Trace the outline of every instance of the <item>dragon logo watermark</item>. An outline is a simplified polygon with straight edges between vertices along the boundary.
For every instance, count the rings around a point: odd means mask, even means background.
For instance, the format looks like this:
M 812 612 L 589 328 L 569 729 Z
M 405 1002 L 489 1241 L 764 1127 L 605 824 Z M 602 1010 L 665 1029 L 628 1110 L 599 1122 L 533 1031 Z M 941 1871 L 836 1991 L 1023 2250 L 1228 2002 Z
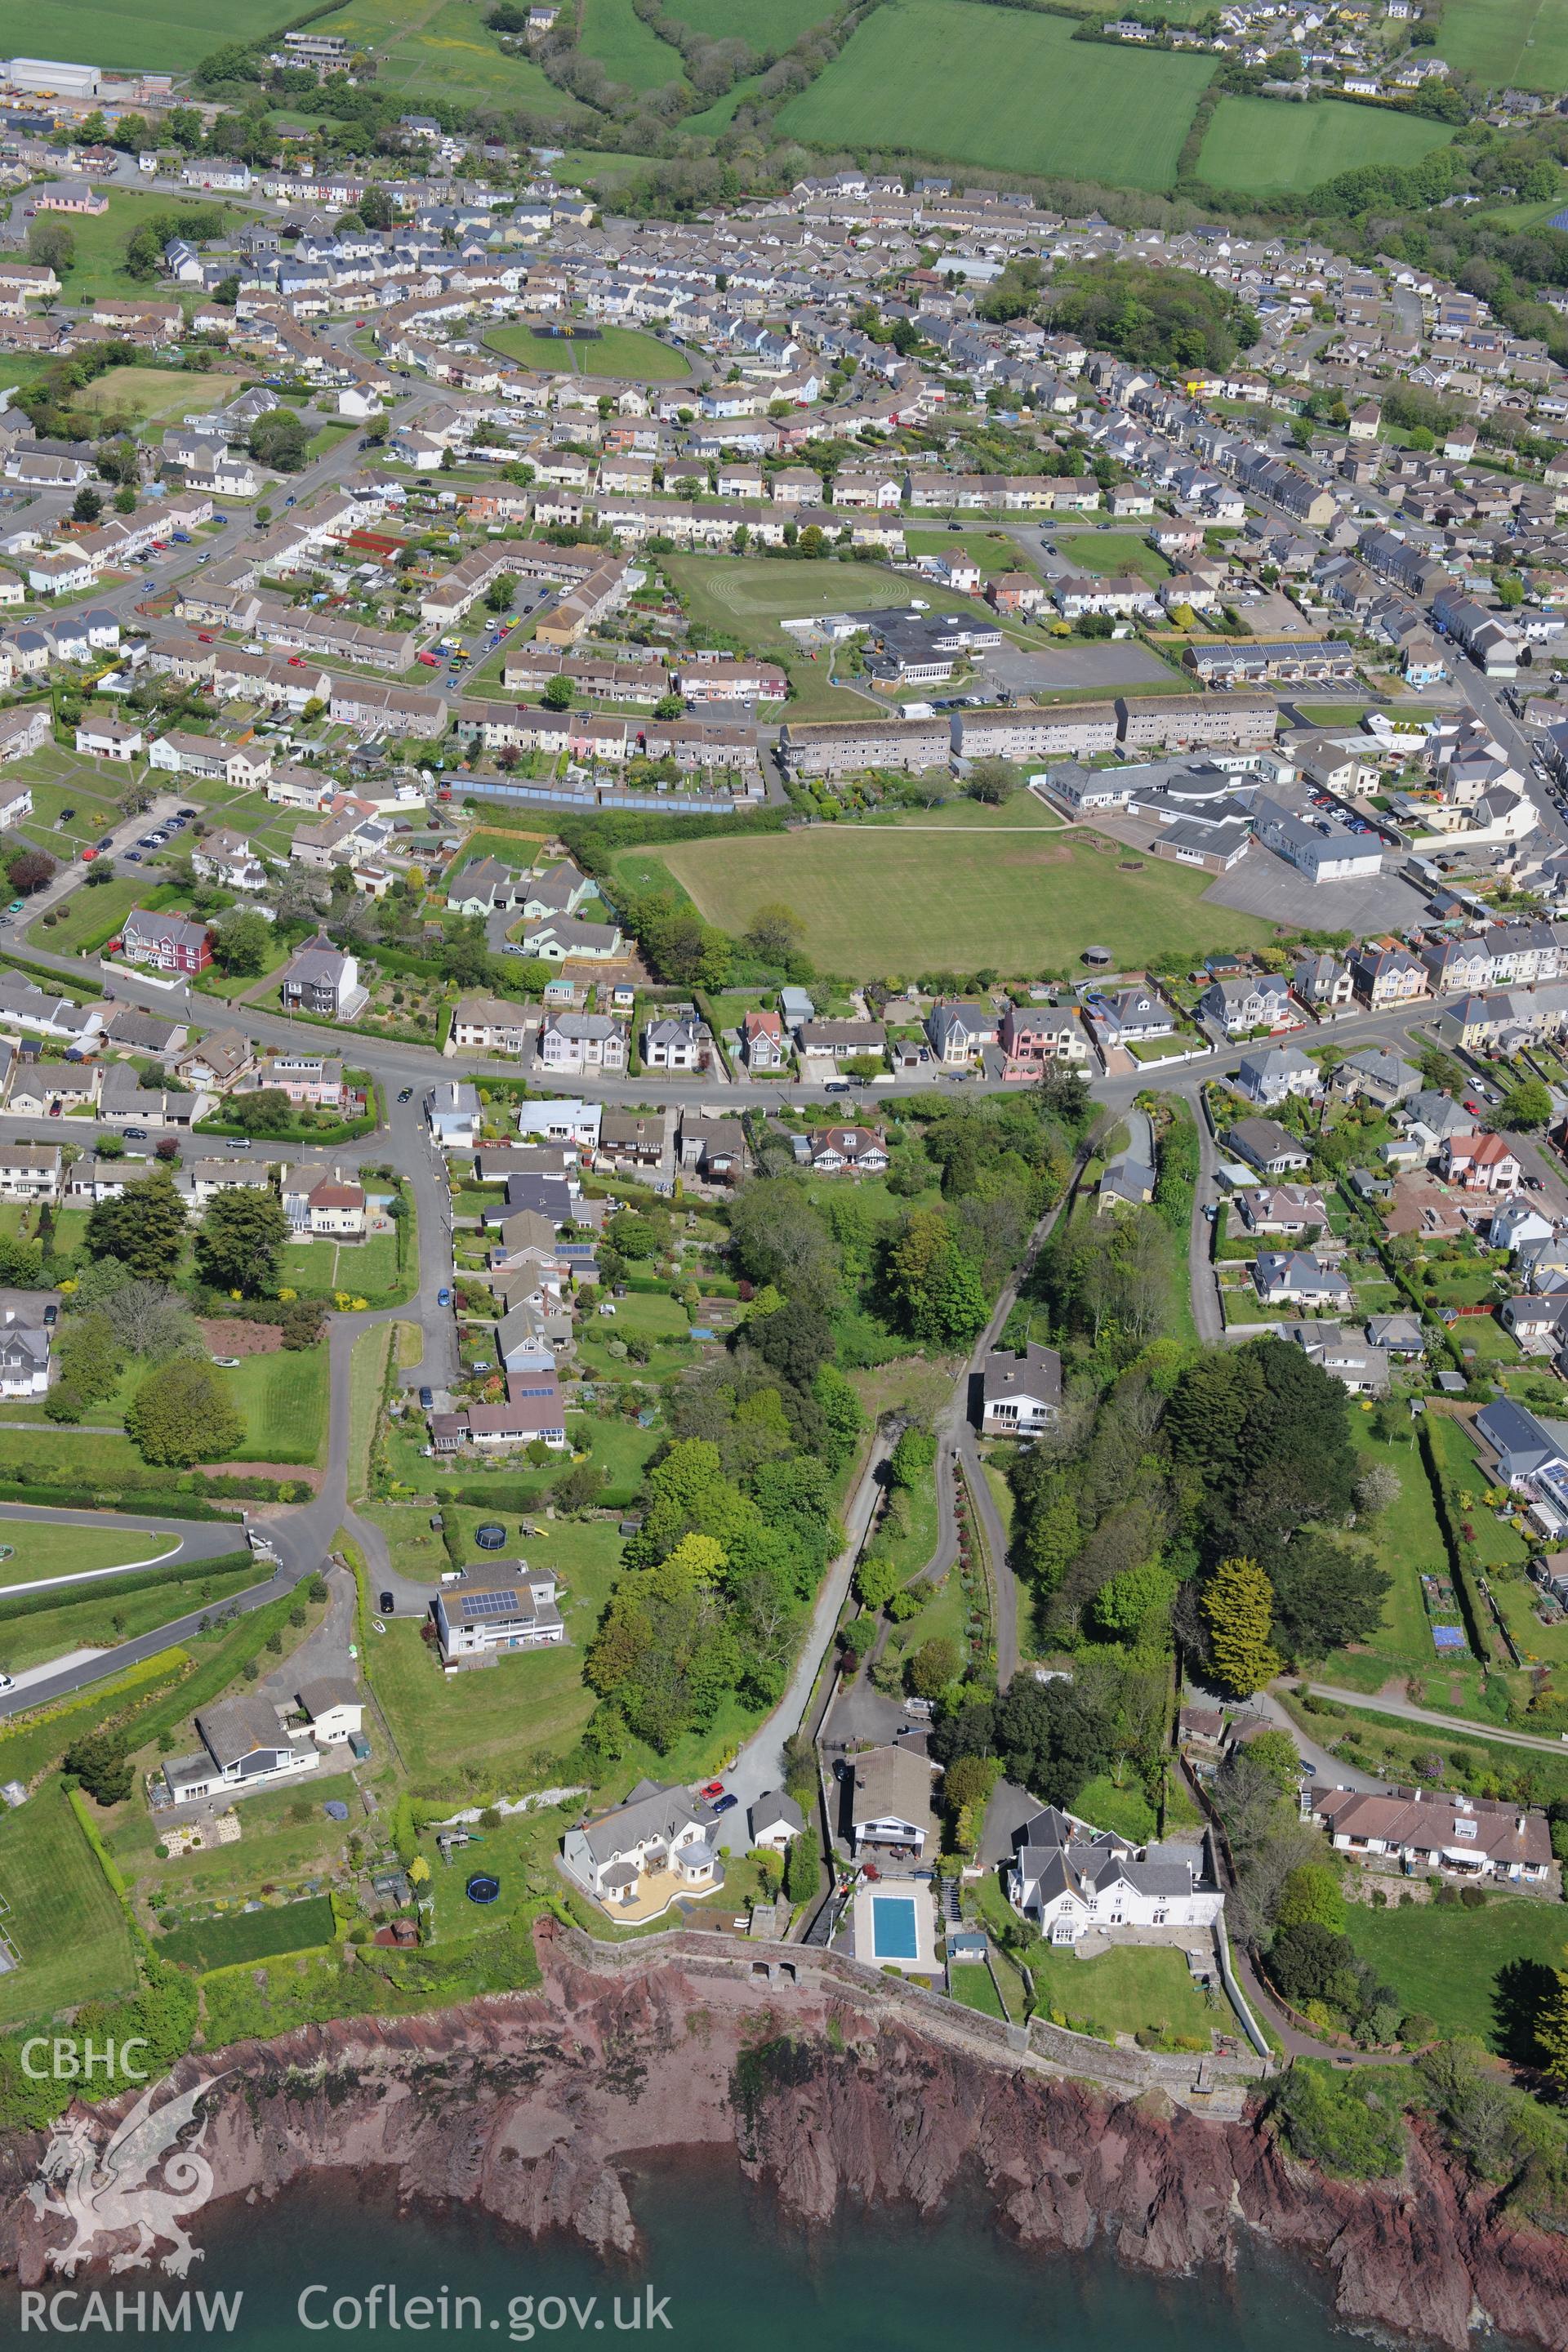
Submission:
M 54 2124 L 39 2171 L 26 2193 L 41 2218 L 58 2217 L 71 2228 L 70 2242 L 47 2252 L 49 2267 L 68 2276 L 97 2256 L 107 2256 L 111 2273 L 151 2264 L 181 2278 L 204 2255 L 183 2226 L 184 2218 L 200 2210 L 214 2190 L 214 2173 L 202 2150 L 209 2118 L 197 2108 L 219 2077 L 207 2078 L 154 2107 L 155 2086 L 143 2094 L 104 2141 L 100 2121 L 92 2112 L 77 2109 Z M 199 2124 L 193 2137 L 182 2138 L 194 2121 Z M 170 2252 L 156 2252 L 166 2242 Z

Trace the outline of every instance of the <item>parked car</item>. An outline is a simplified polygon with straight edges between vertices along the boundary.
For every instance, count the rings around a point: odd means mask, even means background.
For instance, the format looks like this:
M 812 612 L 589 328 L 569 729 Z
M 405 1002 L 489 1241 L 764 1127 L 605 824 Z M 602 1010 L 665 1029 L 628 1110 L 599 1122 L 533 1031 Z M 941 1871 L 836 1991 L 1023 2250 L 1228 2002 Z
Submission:
M 442 1307 L 449 1306 L 453 1296 L 449 1287 L 444 1286 L 438 1291 L 437 1303 Z
M 421 1409 L 427 1412 L 434 1409 L 434 1391 L 429 1385 L 420 1387 L 418 1393 L 418 1401 Z
M 14 1687 L 14 1679 L 9 1674 L 0 1674 L 0 1691 L 8 1691 Z
M 402 1089 L 398 1094 L 397 1100 L 400 1105 L 405 1104 L 412 1099 L 414 1089 L 409 1087 Z
M 232 1138 L 227 1139 L 226 1148 L 231 1152 L 248 1151 L 252 1147 L 250 1138 Z
M 724 1793 L 724 1784 L 721 1779 L 706 1784 L 700 1792 L 702 1798 L 709 1800 L 716 1799 Z
M 734 1794 L 726 1794 L 721 1796 L 714 1802 L 712 1810 L 715 1815 L 722 1814 L 736 1807 L 740 1801 Z
M 149 1139 L 149 1130 L 141 1127 L 129 1127 L 121 1131 L 126 1141 L 144 1141 Z
M 379 1596 L 379 1611 L 384 1616 L 394 1613 L 395 1606 L 395 1596 L 390 1590 L 383 1590 Z

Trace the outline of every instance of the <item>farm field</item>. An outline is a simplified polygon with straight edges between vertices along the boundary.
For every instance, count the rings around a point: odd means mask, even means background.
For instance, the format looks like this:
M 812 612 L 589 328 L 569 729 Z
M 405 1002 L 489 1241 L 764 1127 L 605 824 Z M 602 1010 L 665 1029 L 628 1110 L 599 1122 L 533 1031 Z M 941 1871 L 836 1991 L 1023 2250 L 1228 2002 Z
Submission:
M 599 59 L 612 79 L 640 91 L 658 89 L 684 79 L 683 62 L 679 52 L 659 39 L 633 11 L 630 0 L 583 0 L 578 47 L 583 55 Z
M 21 1807 L 0 1817 L 0 1895 L 7 1907 L 0 1921 L 19 1957 L 21 1967 L 0 1977 L 0 2027 L 89 2000 L 109 1998 L 129 1990 L 134 1974 L 129 1927 L 60 1787 L 52 1781 Z
M 828 0 L 751 0 L 751 5 L 738 5 L 736 0 L 670 0 L 668 14 L 712 39 L 742 38 L 758 53 L 775 52 L 787 48 L 807 29 L 826 20 L 833 12 Z
M 653 337 L 632 329 L 607 327 L 595 338 L 563 340 L 539 333 L 524 324 L 511 324 L 490 329 L 484 339 L 491 348 L 538 371 L 620 378 L 640 383 L 674 382 L 689 373 L 684 357 Z
M 1343 172 L 1367 165 L 1408 165 L 1453 138 L 1453 128 L 1425 118 L 1330 101 L 1301 105 L 1227 94 L 1221 98 L 1200 152 L 1197 176 L 1215 187 L 1261 192 L 1307 191 Z
M 66 301 L 75 304 L 105 296 L 144 293 L 145 287 L 122 268 L 125 244 L 132 234 L 151 216 L 178 215 L 183 208 L 179 199 L 136 191 L 109 190 L 109 209 L 99 216 L 71 215 L 67 223 L 75 241 L 75 260 L 63 279 Z M 203 11 L 209 30 L 198 37 L 197 58 L 209 53 L 213 40 L 210 12 Z M 203 209 L 216 206 L 229 222 L 241 216 L 204 194 Z M 194 387 L 202 381 L 194 375 L 189 381 Z
M 61 0 L 49 10 L 46 34 L 35 9 L 24 10 L 19 0 L 0 0 L 0 46 L 6 55 L 35 55 L 44 49 L 50 58 L 75 63 L 177 72 L 194 68 L 223 40 L 247 41 L 275 31 L 280 17 L 273 0 L 234 0 L 237 14 L 216 16 L 210 0 L 154 0 L 132 12 L 92 4 L 92 0 Z
M 378 87 L 468 104 L 532 103 L 559 108 L 562 100 L 538 66 L 526 57 L 505 54 L 485 25 L 486 8 L 477 0 L 351 0 L 351 5 L 321 21 L 324 30 L 345 35 L 374 55 Z
M 247 379 L 237 375 L 205 373 L 131 365 L 112 368 L 74 395 L 78 405 L 96 411 L 132 411 L 148 422 L 163 423 L 218 407 L 238 394 Z
M 1482 84 L 1516 86 L 1557 94 L 1568 88 L 1568 0 L 1449 0 L 1442 17 L 1442 54 L 1457 72 L 1470 75 Z
M 858 148 L 879 144 L 998 169 L 1012 168 L 1158 190 L 1170 186 L 1196 103 L 1215 69 L 1209 57 L 1073 43 L 1070 19 L 976 7 L 970 0 L 891 0 L 857 30 L 834 65 L 778 113 L 780 132 L 822 145 Z
M 783 836 L 659 845 L 664 862 L 708 919 L 741 931 L 764 900 L 785 900 L 804 921 L 805 950 L 823 970 L 861 978 L 986 965 L 1009 973 L 1031 973 L 1071 966 L 1091 941 L 1108 944 L 1117 964 L 1134 968 L 1163 950 L 1191 956 L 1259 943 L 1267 934 L 1260 923 L 1204 902 L 1205 877 L 1149 860 L 1135 877 L 1080 840 L 1022 845 L 1017 835 L 897 826 L 819 828 Z

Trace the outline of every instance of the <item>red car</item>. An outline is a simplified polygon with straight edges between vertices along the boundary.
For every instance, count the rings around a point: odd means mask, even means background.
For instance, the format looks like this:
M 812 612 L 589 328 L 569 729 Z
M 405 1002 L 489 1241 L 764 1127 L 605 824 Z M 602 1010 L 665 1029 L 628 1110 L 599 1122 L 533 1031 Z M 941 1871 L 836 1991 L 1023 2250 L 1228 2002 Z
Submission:
M 1479 1113 L 1480 1106 L 1474 1100 L 1467 1098 L 1464 1104 L 1465 1109 L 1473 1114 Z
M 305 667 L 304 657 L 297 655 L 288 657 L 289 666 Z
M 705 1800 L 712 1800 L 724 1793 L 724 1784 L 721 1779 L 706 1784 L 700 1792 Z
M 213 634 L 208 632 L 197 632 L 198 641 L 205 644 L 214 643 Z

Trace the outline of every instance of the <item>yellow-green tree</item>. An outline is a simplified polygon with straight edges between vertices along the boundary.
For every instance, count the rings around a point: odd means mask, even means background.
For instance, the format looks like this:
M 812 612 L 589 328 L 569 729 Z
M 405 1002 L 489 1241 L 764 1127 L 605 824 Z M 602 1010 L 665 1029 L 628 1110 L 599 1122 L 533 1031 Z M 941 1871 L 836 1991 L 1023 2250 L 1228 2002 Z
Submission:
M 1282 1661 L 1271 1645 L 1272 1593 L 1268 1580 L 1256 1560 L 1246 1555 L 1221 1559 L 1205 1588 L 1200 1603 L 1210 1632 L 1214 1675 L 1222 1689 L 1235 1697 L 1248 1697 L 1280 1671 Z
M 1568 2086 L 1568 1969 L 1554 1969 L 1552 1989 L 1543 1996 L 1534 2021 L 1534 2036 L 1542 2055 L 1544 2072 L 1559 2089 Z

